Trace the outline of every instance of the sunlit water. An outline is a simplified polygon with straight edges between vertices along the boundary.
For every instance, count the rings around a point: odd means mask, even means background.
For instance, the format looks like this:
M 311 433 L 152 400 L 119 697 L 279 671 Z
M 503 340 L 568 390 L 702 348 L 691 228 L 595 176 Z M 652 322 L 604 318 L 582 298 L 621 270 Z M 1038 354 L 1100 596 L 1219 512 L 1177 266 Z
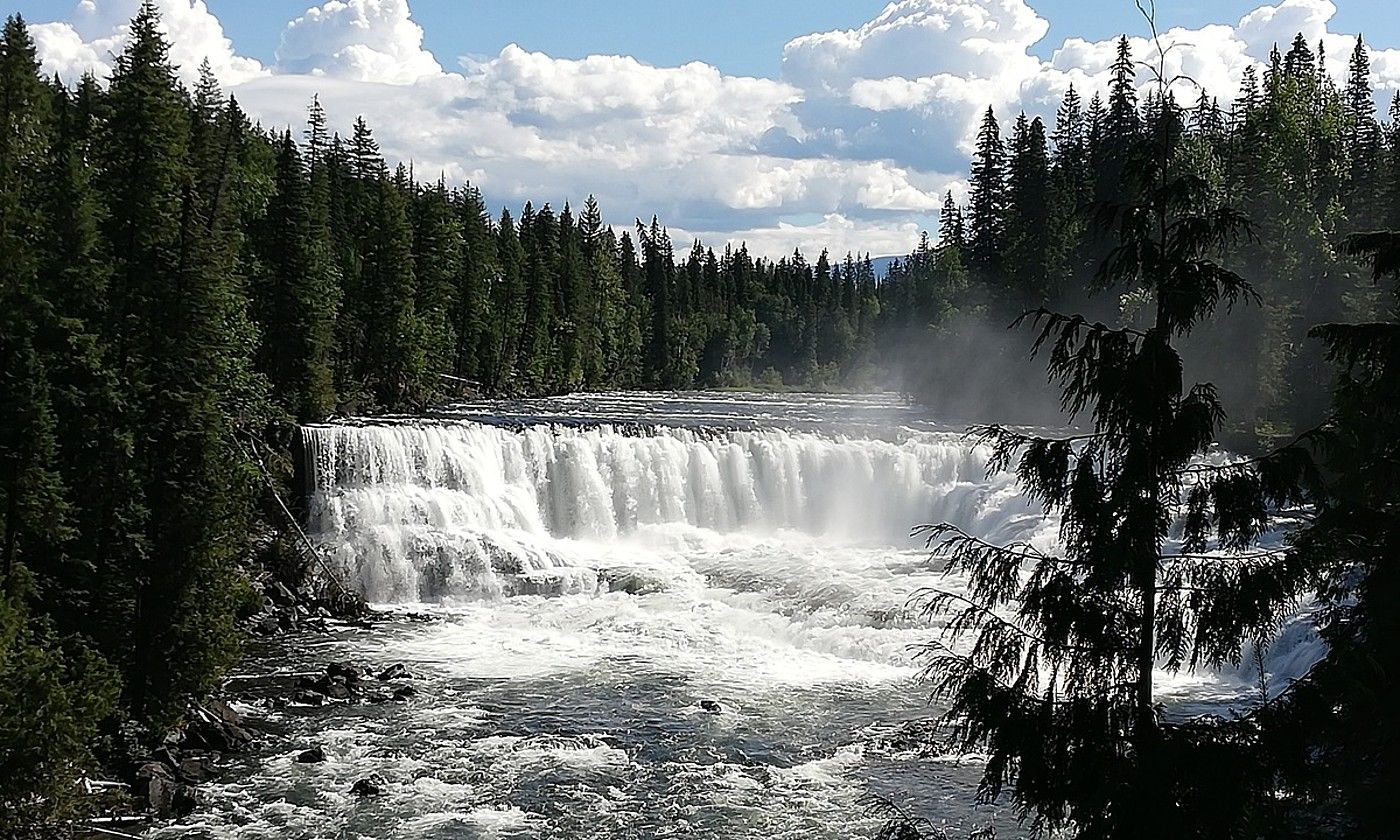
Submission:
M 315 427 L 306 431 L 312 533 L 350 583 L 376 602 L 432 612 L 437 619 L 291 639 L 258 651 L 248 667 L 249 710 L 267 722 L 260 753 L 243 759 L 205 793 L 207 805 L 163 835 L 200 837 L 471 838 L 844 838 L 870 836 L 879 824 L 864 804 L 875 793 L 954 831 L 994 824 L 1002 837 L 1021 836 L 1008 815 L 974 805 L 977 757 L 937 755 L 899 736 L 906 724 L 933 716 L 911 647 L 932 638 L 938 628 L 909 603 L 924 586 L 961 587 L 931 567 L 911 526 L 949 521 L 993 541 L 1026 540 L 1052 549 L 1056 528 L 1005 475 L 986 476 L 987 452 L 890 397 L 626 394 L 458 407 L 433 418 Z M 421 692 L 409 705 L 270 710 L 255 699 L 268 673 L 308 671 L 335 659 L 409 666 Z M 1183 708 L 1245 702 L 1258 678 L 1246 664 L 1230 674 L 1160 675 L 1159 690 Z M 1306 664 L 1308 641 L 1285 639 L 1266 667 L 1283 680 Z M 355 780 L 373 774 L 386 781 L 386 795 L 362 801 L 349 792 Z M 326 764 L 298 765 L 294 755 L 314 743 L 326 746 Z M 703 711 L 701 700 L 719 701 L 722 713 Z

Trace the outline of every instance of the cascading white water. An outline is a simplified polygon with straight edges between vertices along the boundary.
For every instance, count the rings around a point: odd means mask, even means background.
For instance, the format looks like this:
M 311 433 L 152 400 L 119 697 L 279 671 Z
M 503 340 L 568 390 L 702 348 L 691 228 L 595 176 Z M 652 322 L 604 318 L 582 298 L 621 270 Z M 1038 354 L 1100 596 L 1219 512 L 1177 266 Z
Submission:
M 961 835 L 990 823 L 1000 837 L 1024 837 L 1012 818 L 974 808 L 980 766 L 965 757 L 930 757 L 901 723 L 933 714 L 910 647 L 936 639 L 941 618 L 909 609 L 910 597 L 931 586 L 957 591 L 966 582 L 931 565 L 910 526 L 947 520 L 991 541 L 1027 540 L 1054 551 L 1058 524 L 1033 507 L 1009 475 L 986 476 L 987 452 L 890 396 L 639 394 L 635 393 L 456 406 L 443 419 L 311 427 L 305 431 L 312 536 L 333 554 L 348 580 L 376 602 L 431 602 L 437 622 L 389 622 L 319 638 L 293 637 L 266 668 L 300 671 L 343 659 L 405 665 L 415 674 L 419 700 L 410 703 L 270 711 L 290 739 L 274 739 L 253 776 L 214 787 L 215 806 L 159 835 L 173 840 L 300 836 L 566 838 L 679 837 L 842 839 L 875 835 L 879 824 L 860 803 L 873 790 Z M 1222 673 L 1157 672 L 1155 689 L 1171 713 L 1186 715 L 1252 706 L 1262 684 L 1275 693 L 1316 658 L 1319 643 L 1302 615 L 1262 654 L 1268 679 L 1260 680 L 1254 655 Z M 356 779 L 382 776 L 386 792 L 369 803 L 348 794 Z M 302 766 L 294 757 L 309 743 L 324 745 L 327 762 Z
M 791 532 L 830 544 L 908 546 L 911 525 L 949 521 L 992 540 L 1022 539 L 1045 525 L 1008 475 L 987 477 L 987 451 L 959 435 L 913 432 L 893 441 L 771 429 L 723 432 L 659 427 L 639 433 L 610 426 L 584 428 L 541 425 L 515 430 L 477 422 L 436 424 L 308 427 L 304 435 L 311 471 L 311 527 L 368 597 L 382 602 L 477 597 L 538 590 L 579 591 L 597 585 L 597 571 L 582 558 L 581 546 L 664 541 L 695 532 L 765 536 Z

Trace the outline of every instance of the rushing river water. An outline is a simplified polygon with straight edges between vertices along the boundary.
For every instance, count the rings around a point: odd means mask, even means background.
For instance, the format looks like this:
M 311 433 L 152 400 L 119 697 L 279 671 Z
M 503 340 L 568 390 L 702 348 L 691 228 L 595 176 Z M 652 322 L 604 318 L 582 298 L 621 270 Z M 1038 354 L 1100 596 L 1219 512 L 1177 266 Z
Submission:
M 948 521 L 993 541 L 1026 540 L 1052 548 L 1057 526 L 1029 503 L 1009 475 L 986 476 L 987 452 L 889 397 L 626 394 L 458 407 L 437 417 L 319 426 L 305 430 L 312 533 L 350 582 L 376 603 L 405 605 L 436 618 L 278 641 L 253 658 L 247 677 L 309 670 L 334 659 L 406 665 L 418 678 L 419 695 L 409 704 L 273 710 L 257 707 L 271 733 L 206 793 L 207 805 L 162 836 L 229 838 L 846 838 L 871 836 L 879 824 L 862 805 L 874 793 L 956 831 L 994 824 L 1003 838 L 1021 836 L 1008 816 L 974 805 L 978 758 L 930 754 L 904 733 L 932 715 L 911 649 L 938 629 L 908 604 L 922 586 L 958 587 L 931 568 L 911 526 Z M 1258 678 L 1245 667 L 1235 674 L 1161 676 L 1159 689 L 1170 703 L 1219 707 L 1247 697 Z M 1285 679 L 1305 666 L 1310 644 L 1300 637 L 1276 645 L 1266 668 Z M 384 796 L 362 800 L 349 793 L 353 782 L 372 773 L 386 781 Z M 293 757 L 311 744 L 324 744 L 328 762 L 301 766 Z

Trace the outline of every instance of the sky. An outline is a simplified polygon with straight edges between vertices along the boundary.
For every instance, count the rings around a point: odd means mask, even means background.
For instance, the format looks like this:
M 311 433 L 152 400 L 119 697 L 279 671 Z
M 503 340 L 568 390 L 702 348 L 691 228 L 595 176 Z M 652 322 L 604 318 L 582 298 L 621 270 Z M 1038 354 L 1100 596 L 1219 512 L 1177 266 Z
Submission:
M 1116 35 L 1128 32 L 1138 58 L 1152 53 L 1133 0 L 764 0 L 625 0 L 501 2 L 434 0 L 159 0 L 175 61 L 188 78 L 206 57 L 229 92 L 264 126 L 301 128 L 309 99 L 318 95 L 340 131 L 364 115 L 391 161 L 412 161 L 417 175 L 476 185 L 493 207 L 581 201 L 595 193 L 611 223 L 624 226 L 657 213 L 681 246 L 698 237 L 717 248 L 742 241 L 761 254 L 807 251 L 906 253 L 934 222 L 945 191 L 964 196 L 971 139 L 981 113 L 990 105 L 1006 125 L 1021 111 L 1050 120 L 1067 85 L 1089 92 L 1104 87 Z M 1372 76 L 1382 105 L 1400 85 L 1400 20 L 1387 0 L 1159 0 L 1158 18 L 1174 72 L 1186 72 L 1224 102 L 1234 95 L 1242 71 L 1299 31 L 1325 46 L 1329 71 L 1341 79 L 1356 36 L 1362 32 L 1372 51 Z M 86 71 L 106 76 L 140 0 L 8 0 L 30 22 L 45 70 L 71 79 Z

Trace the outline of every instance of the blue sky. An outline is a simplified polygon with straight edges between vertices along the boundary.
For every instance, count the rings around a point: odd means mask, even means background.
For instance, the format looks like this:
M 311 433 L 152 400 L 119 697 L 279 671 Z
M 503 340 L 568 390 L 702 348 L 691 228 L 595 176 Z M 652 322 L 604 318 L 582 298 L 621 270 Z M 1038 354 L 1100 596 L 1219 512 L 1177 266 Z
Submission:
M 533 0 L 529 2 L 484 2 L 480 0 L 414 0 L 413 16 L 425 30 L 425 46 L 447 66 L 459 55 L 494 55 L 509 42 L 563 58 L 580 58 L 592 53 L 627 54 L 656 65 L 672 65 L 700 59 L 734 75 L 776 76 L 780 70 L 781 46 L 792 38 L 812 32 L 855 27 L 877 15 L 886 5 L 878 0 L 620 0 L 584 3 L 573 0 Z M 1099 41 L 1124 32 L 1141 32 L 1141 19 L 1130 0 L 1031 0 L 1030 5 L 1050 22 L 1049 34 L 1031 50 L 1042 59 L 1069 36 Z M 242 53 L 267 61 L 272 61 L 284 23 L 306 10 L 310 0 L 205 0 Z M 1400 14 L 1396 14 L 1395 0 L 1337 0 L 1336 28 L 1363 33 L 1374 43 L 1400 46 Z M 1255 0 L 1163 0 L 1158 16 L 1163 27 L 1232 22 L 1261 4 Z M 59 19 L 72 10 L 71 0 L 11 0 L 8 7 L 35 21 Z
M 159 0 L 175 57 L 188 76 L 205 57 L 248 111 L 268 126 L 300 127 L 309 98 L 320 96 L 337 128 L 364 114 L 388 156 L 457 183 L 472 182 L 497 206 L 598 198 L 615 224 L 658 213 L 681 240 L 746 241 L 757 250 L 906 251 L 933 222 L 944 191 L 964 192 L 969 140 L 981 113 L 990 104 L 1007 123 L 1021 110 L 1050 119 L 1067 85 L 1090 91 L 1103 85 L 1116 34 L 1144 31 L 1132 0 L 899 0 L 888 7 L 877 0 L 650 0 L 494 2 L 475 0 L 205 0 Z M 1178 67 L 1225 100 L 1232 97 L 1242 70 L 1299 30 L 1326 42 L 1332 73 L 1341 74 L 1357 31 L 1373 46 L 1373 78 L 1383 103 L 1400 85 L 1400 25 L 1390 0 L 1161 0 L 1160 27 L 1181 27 Z M 105 75 L 138 0 L 9 0 L 9 7 L 31 20 L 46 69 L 70 79 L 85 71 Z

